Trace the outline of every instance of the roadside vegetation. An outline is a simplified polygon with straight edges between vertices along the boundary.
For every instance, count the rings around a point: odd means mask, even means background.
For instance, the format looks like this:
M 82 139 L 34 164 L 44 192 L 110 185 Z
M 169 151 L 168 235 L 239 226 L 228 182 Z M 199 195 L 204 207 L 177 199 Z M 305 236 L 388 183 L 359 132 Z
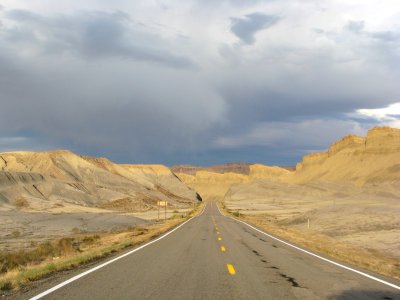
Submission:
M 187 214 L 174 213 L 166 222 L 161 221 L 148 226 L 138 226 L 117 232 L 107 233 L 80 233 L 78 229 L 74 230 L 70 237 L 64 237 L 58 240 L 44 242 L 37 245 L 32 243 L 30 249 L 25 249 L 14 252 L 0 251 L 0 295 L 11 294 L 28 285 L 32 282 L 39 279 L 50 276 L 57 272 L 69 270 L 95 262 L 127 249 L 155 238 L 172 229 L 185 221 L 191 217 L 199 213 L 204 204 L 201 204 Z
M 235 210 L 231 210 L 227 209 L 224 203 L 220 202 L 222 208 L 224 212 L 244 221 L 264 231 L 284 240 L 288 241 L 317 253 L 331 257 L 336 260 L 370 270 L 392 278 L 400 279 L 400 262 L 395 258 L 381 253 L 375 250 L 357 247 L 311 230 L 301 230 L 290 228 L 286 226 L 269 221 L 266 216 L 260 215 L 247 215 Z

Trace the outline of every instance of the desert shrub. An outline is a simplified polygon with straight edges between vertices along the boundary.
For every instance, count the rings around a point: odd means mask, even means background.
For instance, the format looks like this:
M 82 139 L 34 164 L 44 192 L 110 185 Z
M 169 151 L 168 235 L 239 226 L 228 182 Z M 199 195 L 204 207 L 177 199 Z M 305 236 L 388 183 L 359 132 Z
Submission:
M 55 264 L 54 263 L 51 263 L 47 264 L 45 268 L 47 270 L 45 271 L 51 272 L 55 272 L 53 271 L 57 270 L 57 268 Z
M 36 260 L 36 262 L 39 262 L 50 256 L 54 256 L 58 255 L 58 252 L 56 248 L 53 244 L 48 241 L 39 245 L 36 249 L 37 250 L 31 251 L 33 260 Z
M 178 213 L 179 214 L 174 214 L 168 218 L 171 220 L 182 218 L 184 218 L 184 216 L 183 215 Z
M 148 232 L 149 230 L 147 228 L 138 226 L 136 227 L 135 228 L 133 232 L 133 236 L 142 235 Z
M 20 231 L 16 230 L 15 229 L 12 233 L 12 236 L 15 238 L 17 238 L 21 236 L 21 235 Z
M 16 207 L 16 208 L 20 209 L 29 207 L 29 203 L 25 198 L 21 197 L 20 197 L 16 199 L 15 198 L 14 204 Z
M 75 234 L 77 234 L 81 232 L 81 230 L 79 228 L 75 227 L 71 229 L 71 232 Z
M 96 234 L 97 235 L 89 236 L 85 236 L 82 241 L 84 242 L 82 243 L 88 244 L 92 244 L 101 238 L 100 237 L 100 236 Z
M 77 251 L 79 251 L 79 244 L 75 243 L 73 238 L 63 238 L 57 241 L 57 249 L 60 255 L 68 255 Z
M 3 280 L 5 281 L 0 281 L 0 290 L 3 291 L 7 291 L 12 289 L 13 287 L 12 282 L 7 280 Z
M 0 251 L 0 273 L 4 273 L 10 270 L 20 267 L 24 267 L 29 264 L 36 264 L 41 262 L 50 257 L 54 256 L 59 255 L 60 251 L 58 247 L 49 242 L 46 242 L 41 244 L 36 248 L 32 250 L 21 250 L 14 252 L 10 252 Z

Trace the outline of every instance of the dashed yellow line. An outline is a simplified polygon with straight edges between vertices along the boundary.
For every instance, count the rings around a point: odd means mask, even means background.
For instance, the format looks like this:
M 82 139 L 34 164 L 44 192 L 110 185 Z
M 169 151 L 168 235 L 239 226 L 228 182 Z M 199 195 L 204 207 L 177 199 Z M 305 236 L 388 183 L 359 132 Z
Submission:
M 236 273 L 236 272 L 232 264 L 227 264 L 227 268 L 230 275 L 235 275 Z
M 222 252 L 225 252 L 226 250 L 227 249 L 223 246 L 220 247 L 220 248 Z
M 218 241 L 221 241 L 223 239 L 220 237 L 218 237 Z

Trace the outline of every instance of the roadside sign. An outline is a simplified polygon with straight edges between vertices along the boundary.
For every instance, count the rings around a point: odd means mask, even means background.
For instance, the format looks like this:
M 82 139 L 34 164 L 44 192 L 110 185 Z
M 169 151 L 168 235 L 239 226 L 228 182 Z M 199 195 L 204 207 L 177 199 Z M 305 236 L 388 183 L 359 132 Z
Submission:
M 166 220 L 166 210 L 168 203 L 168 201 L 157 201 L 158 213 L 158 221 L 160 218 L 160 207 L 164 207 L 164 220 Z

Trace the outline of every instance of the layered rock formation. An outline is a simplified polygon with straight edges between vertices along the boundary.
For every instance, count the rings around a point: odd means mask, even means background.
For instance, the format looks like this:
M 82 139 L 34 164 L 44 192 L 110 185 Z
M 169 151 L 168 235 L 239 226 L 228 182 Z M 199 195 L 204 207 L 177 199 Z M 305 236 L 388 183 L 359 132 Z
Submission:
M 195 176 L 182 173 L 177 173 L 178 177 L 189 186 L 198 192 L 203 198 L 208 199 L 217 199 L 223 197 L 230 187 L 235 184 L 242 183 L 248 181 L 249 176 L 235 173 L 223 173 L 225 174 L 211 172 L 207 171 L 197 171 Z
M 326 152 L 310 154 L 304 157 L 302 162 L 297 164 L 295 172 L 291 181 L 297 183 L 304 183 L 317 180 L 336 181 L 350 181 L 360 185 L 368 183 L 391 182 L 395 182 L 400 180 L 400 129 L 383 127 L 371 129 L 368 133 L 366 137 L 362 137 L 350 135 L 335 143 Z
M 305 184 L 322 181 L 352 183 L 359 186 L 376 183 L 400 184 L 400 129 L 384 127 L 371 129 L 366 137 L 350 135 L 335 143 L 325 152 L 311 154 L 304 156 L 302 162 L 298 163 L 294 172 L 289 168 L 273 167 L 257 164 L 247 165 L 249 170 L 246 174 L 228 172 L 224 174 L 223 169 L 208 167 L 204 169 L 198 169 L 186 167 L 176 168 L 180 172 L 176 173 L 184 182 L 206 197 L 223 197 L 232 185 L 244 184 L 262 180 L 290 184 Z M 219 172 L 211 171 L 215 169 Z
M 292 173 L 286 169 L 278 167 L 273 167 L 257 164 L 254 165 L 249 165 L 249 170 L 248 175 L 230 172 L 224 173 L 218 173 L 204 170 L 196 171 L 195 175 L 189 175 L 185 173 L 177 173 L 177 176 L 184 182 L 198 192 L 207 199 L 215 199 L 222 198 L 230 188 L 232 186 L 237 184 L 250 182 L 254 180 L 261 179 L 282 180 L 280 179 Z
M 17 206 L 33 210 L 42 209 L 56 205 L 70 204 L 87 207 L 103 207 L 126 211 L 140 211 L 154 208 L 158 200 L 168 200 L 173 207 L 184 207 L 189 206 L 200 199 L 198 195 L 179 180 L 168 168 L 161 166 L 128 166 L 115 164 L 108 159 L 80 156 L 65 150 L 47 152 L 22 152 L 0 153 L 0 209 L 13 209 Z
M 267 166 L 259 164 L 255 164 L 250 166 L 249 179 L 252 180 L 260 179 L 279 180 L 277 181 L 282 180 L 291 174 L 293 173 L 287 169 L 281 168 L 283 167 L 271 166 Z
M 227 209 L 240 211 L 247 215 L 258 215 L 278 224 L 301 230 L 311 235 L 316 232 L 324 234 L 342 241 L 383 253 L 391 257 L 399 257 L 400 235 L 400 129 L 388 128 L 374 128 L 364 137 L 350 135 L 335 143 L 325 152 L 306 155 L 296 168 L 295 172 L 287 172 L 260 165 L 257 175 L 247 182 L 232 185 L 223 197 Z

